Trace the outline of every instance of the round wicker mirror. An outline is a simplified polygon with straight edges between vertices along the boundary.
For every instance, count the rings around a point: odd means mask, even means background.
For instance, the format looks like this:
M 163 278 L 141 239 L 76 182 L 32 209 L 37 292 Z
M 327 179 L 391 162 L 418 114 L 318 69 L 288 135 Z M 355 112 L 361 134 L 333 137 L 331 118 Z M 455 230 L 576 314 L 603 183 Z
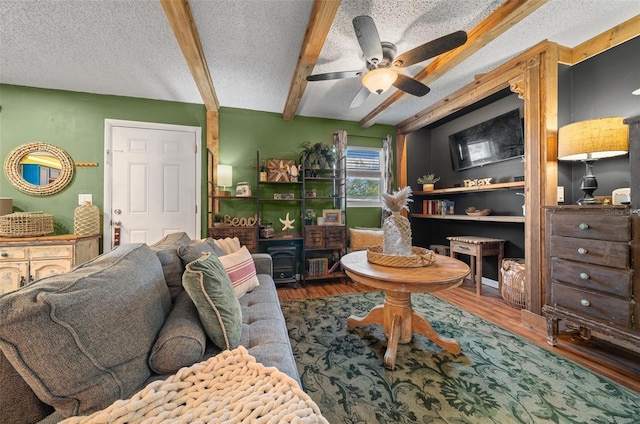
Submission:
M 5 160 L 4 167 L 5 174 L 8 180 L 19 190 L 24 193 L 39 196 L 51 195 L 60 191 L 66 187 L 72 179 L 74 170 L 74 164 L 71 158 L 66 151 L 56 146 L 40 142 L 35 142 L 22 145 L 16 148 L 9 153 Z M 31 156 L 48 156 L 53 160 L 53 164 L 48 166 L 43 164 L 39 174 L 46 173 L 47 169 L 55 171 L 55 177 L 46 179 L 42 182 L 38 183 L 30 182 L 25 179 L 23 172 L 23 166 Z

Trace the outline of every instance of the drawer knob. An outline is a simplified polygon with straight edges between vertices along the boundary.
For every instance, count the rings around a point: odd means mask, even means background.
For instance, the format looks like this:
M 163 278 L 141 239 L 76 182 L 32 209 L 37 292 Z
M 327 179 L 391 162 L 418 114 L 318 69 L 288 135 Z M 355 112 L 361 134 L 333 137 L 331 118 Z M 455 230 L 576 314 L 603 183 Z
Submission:
M 583 306 L 587 307 L 591 305 L 590 301 L 589 301 L 586 299 L 582 299 L 580 302 L 582 306 Z
M 589 225 L 586 223 L 580 223 L 578 227 L 580 228 L 578 229 L 585 230 L 589 229 Z
M 590 279 L 590 278 L 589 274 L 588 274 L 584 272 L 582 272 L 581 274 L 580 272 L 580 277 L 582 280 L 586 280 Z
M 7 257 L 10 255 L 6 252 L 2 252 L 1 255 L 3 257 Z
M 585 248 L 581 248 L 583 247 L 579 248 L 578 247 L 577 251 L 579 254 L 584 255 L 588 253 L 588 250 Z

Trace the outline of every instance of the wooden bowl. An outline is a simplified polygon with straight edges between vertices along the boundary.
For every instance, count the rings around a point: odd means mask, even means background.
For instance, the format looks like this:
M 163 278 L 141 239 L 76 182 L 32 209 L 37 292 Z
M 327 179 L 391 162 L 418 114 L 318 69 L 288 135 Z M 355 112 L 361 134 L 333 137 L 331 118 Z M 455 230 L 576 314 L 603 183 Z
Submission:
M 465 211 L 467 215 L 472 216 L 485 216 L 490 215 L 491 211 L 490 209 L 486 209 L 478 210 L 474 208 L 467 208 Z

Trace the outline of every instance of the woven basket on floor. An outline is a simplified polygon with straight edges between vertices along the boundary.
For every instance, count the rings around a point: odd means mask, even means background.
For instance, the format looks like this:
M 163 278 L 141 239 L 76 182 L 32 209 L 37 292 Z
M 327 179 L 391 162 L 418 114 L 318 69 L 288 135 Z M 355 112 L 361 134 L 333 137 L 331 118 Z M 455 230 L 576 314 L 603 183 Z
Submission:
M 502 278 L 501 294 L 506 303 L 515 308 L 522 309 L 526 308 L 526 292 L 525 288 L 526 274 L 525 270 L 524 259 L 514 258 L 510 259 L 504 259 L 500 270 Z
M 35 213 L 27 212 L 17 212 L 0 216 L 0 236 L 5 237 L 31 237 L 48 235 L 54 233 L 54 226 L 53 215 L 39 212 Z

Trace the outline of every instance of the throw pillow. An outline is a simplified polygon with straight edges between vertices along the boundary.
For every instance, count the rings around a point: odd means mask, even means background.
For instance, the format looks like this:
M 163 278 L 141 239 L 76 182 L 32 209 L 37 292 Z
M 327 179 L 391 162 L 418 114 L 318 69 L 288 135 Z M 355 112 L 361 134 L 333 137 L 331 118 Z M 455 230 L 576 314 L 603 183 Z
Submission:
M 200 322 L 197 310 L 187 292 L 183 291 L 177 298 L 171 311 L 163 326 L 150 354 L 149 361 L 150 369 L 159 374 L 173 374 L 183 367 L 191 366 L 201 360 L 206 348 L 206 335 Z
M 161 263 L 166 284 L 167 284 L 173 302 L 183 290 L 182 283 L 182 276 L 184 269 L 184 264 L 178 255 L 177 251 L 179 246 L 191 243 L 191 238 L 184 232 L 178 232 L 169 234 L 157 242 L 149 246 L 156 254 Z
M 148 363 L 148 355 L 169 312 L 171 303 L 161 264 L 156 255 L 146 244 L 125 244 L 65 273 L 43 278 L 18 290 L 0 296 L 0 348 L 8 360 L 42 401 L 54 407 L 60 417 L 91 413 L 104 408 L 118 399 L 124 399 L 135 393 L 151 375 Z
M 223 239 L 215 239 L 214 242 L 216 246 L 223 250 L 225 254 L 230 254 L 240 249 L 241 246 L 238 237 L 230 238 L 228 237 Z
M 383 244 L 383 233 L 382 229 L 367 229 L 349 228 L 349 238 L 350 242 L 349 246 L 351 251 L 366 250 L 370 246 L 377 246 Z
M 254 262 L 251 254 L 245 246 L 231 254 L 225 255 L 219 258 L 227 273 L 228 274 L 237 297 L 239 298 L 259 285 Z
M 206 253 L 205 255 L 188 264 L 183 275 L 183 286 L 196 306 L 200 319 L 205 331 L 214 344 L 224 350 L 233 349 L 237 347 L 239 343 L 242 329 L 242 321 L 241 308 L 228 275 L 219 259 L 211 253 Z
M 202 256 L 207 253 L 213 254 L 214 256 L 218 256 L 217 252 L 220 252 L 205 241 L 195 240 L 188 244 L 183 245 L 178 248 L 178 254 L 185 264 L 187 264 L 194 261 Z

